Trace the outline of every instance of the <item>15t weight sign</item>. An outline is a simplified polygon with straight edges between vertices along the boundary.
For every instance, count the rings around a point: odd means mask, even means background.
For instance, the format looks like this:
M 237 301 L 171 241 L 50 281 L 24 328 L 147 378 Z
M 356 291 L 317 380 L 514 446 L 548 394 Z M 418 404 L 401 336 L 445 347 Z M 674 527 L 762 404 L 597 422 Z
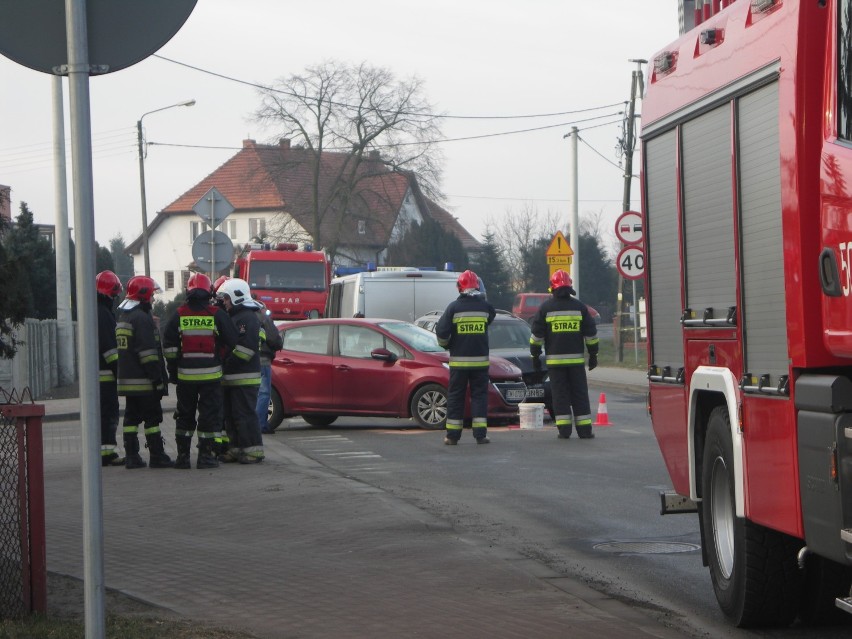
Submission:
M 636 246 L 627 246 L 619 252 L 616 262 L 616 265 L 619 272 L 625 279 L 635 280 L 643 277 L 645 268 L 645 258 L 644 251 L 640 248 Z

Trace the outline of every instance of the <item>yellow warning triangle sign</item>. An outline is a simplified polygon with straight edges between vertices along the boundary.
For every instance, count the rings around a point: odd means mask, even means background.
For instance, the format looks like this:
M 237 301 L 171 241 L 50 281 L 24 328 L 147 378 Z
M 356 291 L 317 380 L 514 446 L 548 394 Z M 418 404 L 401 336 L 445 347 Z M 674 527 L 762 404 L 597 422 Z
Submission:
M 573 256 L 574 252 L 565 237 L 561 231 L 557 231 L 552 240 L 546 252 L 546 256 Z

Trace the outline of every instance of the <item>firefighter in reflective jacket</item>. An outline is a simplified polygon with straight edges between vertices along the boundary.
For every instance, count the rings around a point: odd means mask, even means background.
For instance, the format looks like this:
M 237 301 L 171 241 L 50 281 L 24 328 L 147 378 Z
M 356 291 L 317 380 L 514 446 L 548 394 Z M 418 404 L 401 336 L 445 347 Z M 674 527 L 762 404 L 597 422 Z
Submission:
M 594 438 L 585 369 L 584 344 L 589 353 L 588 368 L 592 371 L 597 365 L 598 342 L 596 326 L 585 304 L 575 298 L 572 279 L 565 271 L 558 269 L 550 277 L 552 297 L 542 304 L 533 319 L 531 325 L 530 352 L 536 362 L 544 346 L 545 360 L 551 384 L 556 425 L 561 439 L 568 439 L 572 433 L 572 427 L 576 426 L 578 437 L 585 439 Z
M 145 276 L 135 276 L 128 281 L 126 298 L 119 306 L 120 314 L 115 328 L 119 355 L 118 364 L 118 394 L 126 397 L 123 425 L 125 453 L 125 467 L 131 469 L 147 467 L 139 452 L 138 429 L 144 423 L 144 432 L 149 454 L 150 468 L 170 468 L 175 464 L 165 452 L 160 426 L 163 420 L 161 398 L 168 393 L 167 373 L 158 331 L 151 313 L 153 295 L 161 289 L 152 278 Z
M 478 444 L 486 444 L 490 441 L 487 436 L 487 423 L 489 348 L 487 329 L 496 314 L 494 307 L 485 299 L 480 290 L 480 280 L 473 271 L 468 270 L 460 274 L 456 284 L 460 294 L 458 298 L 449 304 L 435 328 L 439 344 L 450 352 L 449 365 L 450 373 L 446 427 L 445 444 L 456 445 L 461 437 L 464 421 L 465 396 L 469 386 L 473 436 Z
M 174 468 L 191 469 L 190 454 L 192 438 L 197 426 L 198 434 L 198 450 L 196 468 L 214 468 L 219 466 L 213 449 L 214 439 L 222 429 L 223 415 L 223 401 L 221 385 L 222 371 L 222 354 L 229 354 L 237 343 L 236 331 L 226 311 L 211 305 L 212 292 L 210 279 L 205 274 L 195 273 L 187 281 L 186 300 L 169 320 L 164 331 L 164 349 L 170 381 L 176 385 L 177 404 L 175 414 L 177 455 Z
M 228 430 L 229 449 L 220 454 L 220 461 L 230 462 L 237 461 L 243 464 L 254 464 L 264 461 L 262 440 L 256 412 L 257 397 L 261 381 L 261 374 L 259 350 L 260 342 L 260 323 L 247 281 L 233 277 L 220 285 L 216 292 L 237 331 L 237 345 L 225 360 L 223 370 L 225 425 Z
M 123 288 L 119 278 L 114 272 L 107 270 L 99 273 L 96 278 L 98 313 L 99 377 L 101 429 L 101 456 L 102 466 L 125 466 L 125 459 L 116 452 L 116 434 L 119 417 L 119 404 L 116 380 L 118 353 L 116 337 L 116 321 L 113 308 L 115 298 L 122 292 Z

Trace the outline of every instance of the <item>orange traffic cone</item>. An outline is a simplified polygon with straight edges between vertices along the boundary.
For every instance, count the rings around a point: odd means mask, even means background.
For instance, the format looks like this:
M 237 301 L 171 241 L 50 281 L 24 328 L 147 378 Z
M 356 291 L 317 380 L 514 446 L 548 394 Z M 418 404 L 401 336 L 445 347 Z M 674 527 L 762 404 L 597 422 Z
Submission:
M 595 426 L 612 426 L 613 424 L 609 421 L 607 408 L 606 401 L 605 393 L 602 392 L 600 395 L 598 412 L 596 421 L 594 423 Z

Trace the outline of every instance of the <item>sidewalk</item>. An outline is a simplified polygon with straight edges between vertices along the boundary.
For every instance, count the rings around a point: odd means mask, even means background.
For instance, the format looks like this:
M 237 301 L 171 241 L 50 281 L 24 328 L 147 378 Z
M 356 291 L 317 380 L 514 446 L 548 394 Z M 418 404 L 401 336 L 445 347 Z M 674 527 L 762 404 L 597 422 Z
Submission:
M 663 626 L 641 610 L 588 588 L 578 579 L 556 573 L 540 563 L 502 548 L 490 546 L 485 539 L 435 517 L 398 497 L 337 473 L 289 448 L 284 436 L 265 437 L 266 463 L 256 466 L 225 465 L 210 471 L 107 468 L 102 471 L 105 586 L 203 623 L 242 629 L 262 638 L 488 637 L 492 638 L 567 637 L 582 639 L 656 637 L 663 639 L 684 637 L 679 631 Z M 83 548 L 79 420 L 55 419 L 73 413 L 77 400 L 47 400 L 45 451 L 48 570 L 83 578 Z M 164 432 L 173 451 L 173 422 L 166 397 Z M 600 374 L 601 382 L 626 383 L 632 379 Z

